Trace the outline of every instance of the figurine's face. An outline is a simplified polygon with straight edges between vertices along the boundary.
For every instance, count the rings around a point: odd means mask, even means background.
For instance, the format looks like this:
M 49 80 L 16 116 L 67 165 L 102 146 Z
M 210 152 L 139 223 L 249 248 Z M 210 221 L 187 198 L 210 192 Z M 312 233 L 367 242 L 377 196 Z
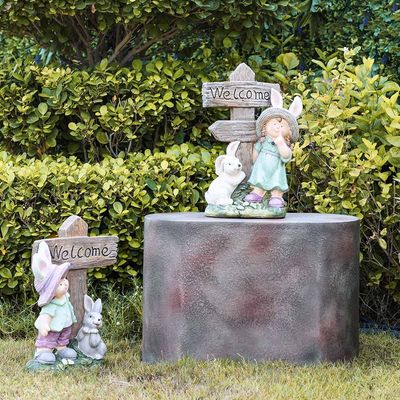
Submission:
M 57 298 L 61 298 L 68 292 L 69 286 L 69 282 L 66 278 L 62 278 L 58 286 L 55 293 L 55 297 Z
M 235 175 L 242 170 L 242 165 L 240 161 L 235 157 L 231 156 L 226 156 L 224 163 L 223 169 L 226 174 L 231 175 Z
M 290 138 L 291 132 L 288 122 L 285 119 L 281 118 L 274 118 L 267 121 L 262 130 L 262 132 L 264 136 L 269 136 L 274 139 L 278 137 L 278 136 L 282 136 L 286 139 Z

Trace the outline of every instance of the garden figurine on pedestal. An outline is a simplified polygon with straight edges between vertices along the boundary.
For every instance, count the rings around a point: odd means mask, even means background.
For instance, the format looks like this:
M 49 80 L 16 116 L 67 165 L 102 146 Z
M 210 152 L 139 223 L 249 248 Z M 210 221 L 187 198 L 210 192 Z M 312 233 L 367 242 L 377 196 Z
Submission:
M 255 122 L 255 137 L 257 141 L 253 148 L 253 164 L 248 182 L 240 184 L 243 179 L 243 173 L 240 168 L 240 179 L 233 181 L 229 193 L 222 184 L 223 179 L 227 180 L 226 172 L 224 177 L 219 177 L 211 183 L 209 190 L 205 196 L 208 205 L 205 211 L 205 216 L 217 217 L 264 218 L 283 218 L 287 215 L 283 195 L 288 189 L 285 166 L 291 159 L 292 153 L 291 145 L 299 139 L 299 128 L 296 120 L 302 112 L 302 102 L 300 97 L 295 98 L 288 110 L 283 108 L 283 100 L 281 94 L 271 87 L 271 106 L 263 111 Z M 229 144 L 227 151 L 228 156 L 234 156 L 241 141 L 236 141 Z M 236 166 L 242 166 L 241 161 L 235 157 L 235 171 L 236 175 L 239 176 L 239 170 Z M 221 156 L 217 159 L 216 166 L 217 175 L 221 174 L 218 161 Z M 222 193 L 224 189 L 224 198 L 215 195 Z M 268 191 L 270 195 L 268 199 L 266 195 Z
M 53 351 L 56 350 L 56 354 L 59 358 L 64 359 L 72 363 L 77 358 L 77 354 L 75 350 L 67 347 L 71 334 L 72 324 L 76 322 L 76 318 L 68 295 L 69 282 L 65 277 L 70 267 L 70 263 L 65 263 L 60 265 L 56 265 L 52 263 L 51 257 L 48 245 L 44 241 L 39 244 L 38 253 L 33 255 L 32 268 L 35 278 L 34 286 L 40 296 L 37 304 L 42 308 L 40 314 L 35 323 L 39 333 L 35 343 L 36 350 L 34 360 L 42 364 L 54 364 L 56 361 L 56 357 Z
M 264 196 L 267 191 L 272 193 L 268 203 L 269 207 L 278 208 L 283 208 L 285 205 L 283 198 L 283 194 L 288 191 L 288 187 L 285 169 L 285 164 L 290 161 L 292 155 L 291 144 L 298 140 L 299 134 L 299 130 L 296 118 L 298 118 L 302 110 L 302 102 L 300 97 L 296 97 L 288 110 L 283 109 L 283 100 L 281 94 L 275 90 L 271 88 L 271 101 L 272 107 L 265 110 L 259 117 L 256 122 L 256 132 L 259 139 L 254 147 L 253 154 L 253 158 L 254 164 L 251 175 L 248 181 L 253 187 L 252 192 L 245 197 L 245 201 L 252 203 L 258 203 L 262 202 Z

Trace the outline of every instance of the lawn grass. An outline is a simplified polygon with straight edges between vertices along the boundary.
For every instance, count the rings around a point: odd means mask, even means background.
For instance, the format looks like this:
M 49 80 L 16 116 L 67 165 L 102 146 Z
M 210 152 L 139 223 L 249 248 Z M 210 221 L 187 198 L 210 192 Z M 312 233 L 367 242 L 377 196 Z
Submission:
M 31 374 L 24 371 L 24 365 L 33 353 L 33 339 L 0 339 L 0 399 L 91 399 L 225 399 L 319 399 L 323 400 L 354 399 L 377 399 L 394 400 L 400 398 L 400 341 L 388 335 L 370 335 L 362 334 L 361 339 L 361 352 L 359 357 L 351 363 L 325 364 L 310 366 L 296 366 L 281 362 L 265 363 L 238 362 L 225 360 L 215 360 L 204 362 L 185 359 L 175 363 L 163 363 L 155 365 L 146 365 L 140 361 L 140 347 L 138 343 L 131 345 L 126 341 L 109 343 L 109 351 L 105 364 L 97 370 L 82 371 L 76 370 L 55 374 Z

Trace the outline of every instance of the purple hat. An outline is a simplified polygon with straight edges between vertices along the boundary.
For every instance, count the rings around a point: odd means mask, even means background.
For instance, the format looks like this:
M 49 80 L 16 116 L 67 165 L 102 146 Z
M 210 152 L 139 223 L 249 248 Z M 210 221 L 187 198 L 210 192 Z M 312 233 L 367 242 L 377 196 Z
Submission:
M 46 241 L 41 241 L 39 244 L 38 252 L 33 255 L 32 260 L 32 268 L 35 279 L 34 284 L 36 290 L 40 296 L 37 304 L 41 307 L 49 303 L 54 298 L 55 292 L 60 281 L 66 274 L 70 267 L 70 263 L 66 263 L 59 265 L 52 264 L 50 251 Z

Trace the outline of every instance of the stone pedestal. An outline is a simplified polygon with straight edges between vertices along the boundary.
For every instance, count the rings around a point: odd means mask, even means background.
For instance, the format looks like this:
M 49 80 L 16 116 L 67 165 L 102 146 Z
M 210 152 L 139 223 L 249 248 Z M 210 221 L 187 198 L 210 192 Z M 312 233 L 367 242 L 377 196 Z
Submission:
M 351 359 L 358 354 L 359 232 L 359 219 L 349 216 L 321 214 L 288 214 L 285 219 L 218 219 L 206 217 L 201 213 L 150 214 L 145 220 L 143 361 L 151 363 L 166 360 L 171 361 L 187 356 L 199 359 L 232 358 L 262 361 L 280 359 L 298 363 L 310 363 Z

